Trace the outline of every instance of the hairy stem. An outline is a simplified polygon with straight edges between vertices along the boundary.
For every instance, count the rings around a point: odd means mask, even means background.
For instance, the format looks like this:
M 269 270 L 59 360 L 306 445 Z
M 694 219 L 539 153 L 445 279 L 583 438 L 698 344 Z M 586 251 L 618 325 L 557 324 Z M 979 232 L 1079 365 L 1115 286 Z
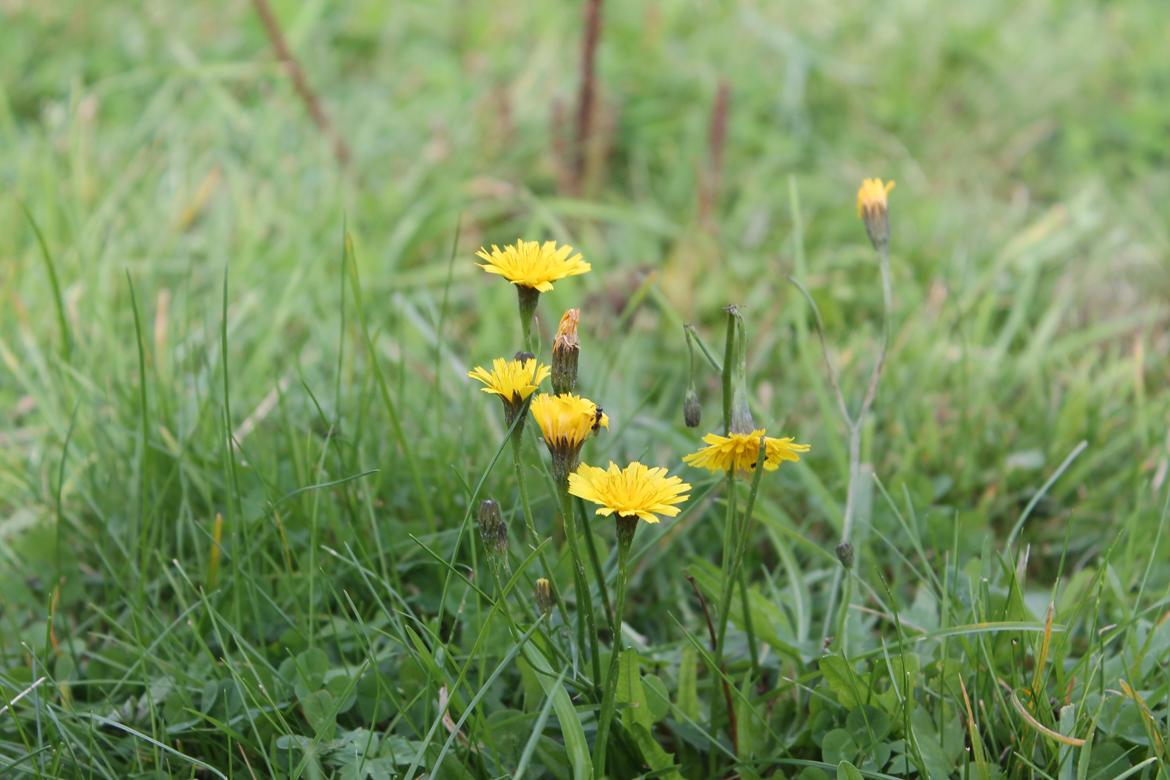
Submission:
M 842 411 L 849 433 L 849 473 L 841 536 L 841 542 L 851 542 L 857 510 L 857 498 L 861 485 L 861 455 L 863 430 L 876 397 L 888 350 L 891 330 L 892 290 L 889 268 L 889 253 L 887 244 L 878 249 L 883 301 L 882 335 L 877 358 L 869 376 L 864 396 L 856 415 L 850 415 L 842 400 Z M 836 615 L 836 602 L 841 588 L 844 575 L 844 568 L 838 568 L 835 573 L 830 593 L 829 607 L 826 613 L 823 637 L 828 638 L 833 621 L 843 630 L 848 608 L 848 598 L 840 605 L 841 615 Z M 826 363 L 829 367 L 834 387 L 840 393 L 836 373 L 828 359 L 826 350 Z M 854 567 L 859 552 L 855 550 Z
M 613 637 L 612 650 L 600 713 L 594 764 L 595 779 L 605 776 L 605 760 L 609 733 L 614 713 L 617 682 L 620 658 L 622 651 L 622 639 L 621 634 L 627 591 L 628 577 L 629 543 L 619 543 L 619 567 L 616 602 L 613 624 Z
M 576 525 L 566 480 L 558 484 L 558 497 L 573 564 L 577 604 L 583 618 L 578 620 L 578 636 L 579 651 L 582 657 L 590 656 L 594 686 L 601 688 L 600 661 L 596 627 L 590 592 L 577 537 Z
M 517 435 L 512 437 L 512 445 L 514 473 L 519 489 L 524 520 L 533 545 L 537 550 L 544 576 L 549 580 L 555 603 L 561 608 L 563 616 L 568 613 L 558 587 L 554 573 L 544 553 L 542 540 L 535 527 L 528 488 L 523 468 L 521 451 L 522 437 Z

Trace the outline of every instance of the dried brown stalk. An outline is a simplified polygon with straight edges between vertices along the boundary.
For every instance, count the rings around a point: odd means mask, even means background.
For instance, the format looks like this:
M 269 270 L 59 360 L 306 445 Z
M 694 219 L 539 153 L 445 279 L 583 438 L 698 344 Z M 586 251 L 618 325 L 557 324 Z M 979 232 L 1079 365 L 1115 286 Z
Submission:
M 701 223 L 706 224 L 710 221 L 720 192 L 723 168 L 723 155 L 726 139 L 730 97 L 730 88 L 726 80 L 721 79 L 712 105 L 708 135 L 708 158 L 699 192 L 699 218 Z
M 574 146 L 573 173 L 574 190 L 580 192 L 586 179 L 588 156 L 588 146 L 593 129 L 596 95 L 596 80 L 595 71 L 596 51 L 600 38 L 602 10 L 602 0 L 587 0 L 585 11 L 585 30 L 583 39 L 576 121 L 576 133 Z
M 326 113 L 318 96 L 310 86 L 302 68 L 290 49 L 277 19 L 268 0 L 252 0 L 253 5 L 264 26 L 268 38 L 279 59 L 287 72 L 295 91 L 305 106 L 313 122 L 330 141 L 337 161 L 343 167 L 347 167 L 351 158 L 350 149 Z

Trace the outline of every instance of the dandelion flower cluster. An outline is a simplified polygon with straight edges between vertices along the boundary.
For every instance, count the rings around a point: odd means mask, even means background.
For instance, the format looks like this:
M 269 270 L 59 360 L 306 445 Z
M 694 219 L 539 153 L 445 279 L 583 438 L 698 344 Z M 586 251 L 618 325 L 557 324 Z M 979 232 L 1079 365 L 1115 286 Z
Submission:
M 547 292 L 553 289 L 552 283 L 566 277 L 588 273 L 591 269 L 591 264 L 583 260 L 580 253 L 574 254 L 571 245 L 557 246 L 556 241 L 525 241 L 521 239 L 501 250 L 497 245 L 492 245 L 490 252 L 482 248 L 476 254 L 486 262 L 478 264 L 487 272 L 498 275 L 517 286 L 531 288 L 539 292 Z
M 710 432 L 702 440 L 707 446 L 683 458 L 684 462 L 692 466 L 718 472 L 723 472 L 732 469 L 745 473 L 753 471 L 758 460 L 762 440 L 766 449 L 764 459 L 764 470 L 775 471 L 783 461 L 799 462 L 801 453 L 809 452 L 810 445 L 796 443 L 793 437 L 777 438 L 765 436 L 765 429 L 757 429 L 747 433 L 731 433 L 725 437 Z
M 569 478 L 569 494 L 599 505 L 595 514 L 602 516 L 616 515 L 627 518 L 637 517 L 649 523 L 659 523 L 659 516 L 674 517 L 680 512 L 679 505 L 688 501 L 691 486 L 676 476 L 668 476 L 665 468 L 652 468 L 638 462 L 632 462 L 623 469 L 611 461 L 607 469 L 581 464 Z

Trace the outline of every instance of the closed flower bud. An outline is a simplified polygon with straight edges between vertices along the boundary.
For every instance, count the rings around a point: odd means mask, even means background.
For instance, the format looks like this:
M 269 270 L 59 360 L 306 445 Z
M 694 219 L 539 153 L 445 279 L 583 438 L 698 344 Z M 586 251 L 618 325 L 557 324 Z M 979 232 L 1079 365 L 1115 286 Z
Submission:
M 555 604 L 550 581 L 544 577 L 536 579 L 534 590 L 534 599 L 541 612 L 547 617 L 550 615 Z
M 882 250 L 888 245 L 890 234 L 888 214 L 888 193 L 896 186 L 893 181 L 883 183 L 881 179 L 864 179 L 858 191 L 857 198 L 857 206 L 858 216 L 863 219 L 868 235 L 875 249 Z
M 553 344 L 551 369 L 552 387 L 556 394 L 570 394 L 576 389 L 580 348 L 577 330 L 579 318 L 579 309 L 571 308 L 566 311 L 562 317 Z
M 754 420 L 750 410 L 750 406 L 744 384 L 744 380 L 740 378 L 733 392 L 731 408 L 730 433 L 735 434 L 748 434 L 756 429 Z
M 847 570 L 852 569 L 854 561 L 854 548 L 848 541 L 842 541 L 835 549 L 836 555 L 842 566 Z
M 685 425 L 690 428 L 695 428 L 699 426 L 701 422 L 701 407 L 698 396 L 693 386 L 687 389 L 684 399 L 683 408 Z
M 499 505 L 494 499 L 484 499 L 479 506 L 477 516 L 477 523 L 483 546 L 494 566 L 507 566 L 507 526 L 502 517 Z

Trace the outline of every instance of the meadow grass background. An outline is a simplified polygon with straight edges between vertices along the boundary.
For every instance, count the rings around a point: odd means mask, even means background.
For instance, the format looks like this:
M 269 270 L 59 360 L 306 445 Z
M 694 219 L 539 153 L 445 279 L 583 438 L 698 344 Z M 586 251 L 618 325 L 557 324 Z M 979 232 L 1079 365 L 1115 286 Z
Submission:
M 764 479 L 747 563 L 766 676 L 745 686 L 742 620 L 732 615 L 732 673 L 743 736 L 733 759 L 712 673 L 700 663 L 706 628 L 686 575 L 714 582 L 723 513 L 718 485 L 677 522 L 641 530 L 627 622 L 641 668 L 628 669 L 612 776 L 638 776 L 658 760 L 660 776 L 833 777 L 846 759 L 871 776 L 1093 778 L 1170 776 L 1170 542 L 1165 531 L 1168 457 L 1170 60 L 1163 55 L 1170 10 L 1162 1 L 607 3 L 598 63 L 600 164 L 582 196 L 566 195 L 550 123 L 556 103 L 573 110 L 582 19 L 578 3 L 276 2 L 287 37 L 355 158 L 344 172 L 296 99 L 248 3 L 0 1 L 0 705 L 0 743 L 4 777 L 417 776 L 441 760 L 440 777 L 574 776 L 574 733 L 592 740 L 597 715 L 576 660 L 541 678 L 496 613 L 467 511 L 478 480 L 513 522 L 514 607 L 521 635 L 533 626 L 515 486 L 507 460 L 488 470 L 504 436 L 497 405 L 463 376 L 468 368 L 520 348 L 513 291 L 472 264 L 480 244 L 550 236 L 577 245 L 595 269 L 542 297 L 544 334 L 565 306 L 582 307 L 582 388 L 611 414 L 612 430 L 586 445 L 586 461 L 641 459 L 670 466 L 703 491 L 713 480 L 680 464 L 699 436 L 681 425 L 687 364 L 682 322 L 720 345 L 723 305 L 742 304 L 752 339 L 748 360 L 758 421 L 814 446 L 807 458 Z M 875 350 L 881 301 L 876 267 L 852 200 L 864 176 L 892 178 L 893 343 L 864 453 L 871 469 L 846 641 L 827 654 L 823 641 L 848 471 L 844 427 L 835 413 L 808 305 L 786 278 L 795 274 L 813 294 L 851 399 Z M 720 191 L 709 215 L 700 215 L 711 107 L 721 80 L 731 94 Z M 551 531 L 556 511 L 535 446 L 526 455 L 540 523 Z M 718 376 L 701 381 L 706 431 L 719 421 Z M 450 695 L 458 736 L 441 723 L 440 696 Z M 592 524 L 606 555 L 613 528 Z M 573 645 L 555 616 L 552 641 Z

